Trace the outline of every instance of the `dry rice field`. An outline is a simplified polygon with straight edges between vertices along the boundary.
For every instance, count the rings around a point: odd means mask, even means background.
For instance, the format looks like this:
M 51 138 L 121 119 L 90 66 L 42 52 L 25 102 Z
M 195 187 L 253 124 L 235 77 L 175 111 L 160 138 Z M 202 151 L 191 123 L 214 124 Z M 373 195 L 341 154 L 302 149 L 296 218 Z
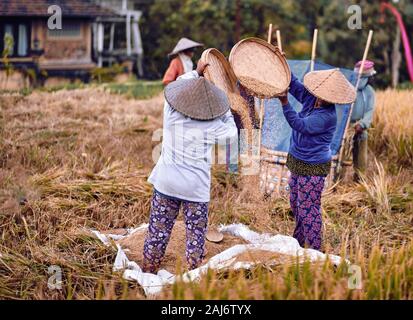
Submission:
M 85 231 L 89 228 L 104 230 L 135 227 L 147 221 L 151 191 L 146 179 L 153 165 L 152 150 L 160 143 L 152 140 L 153 132 L 162 126 L 162 94 L 147 100 L 136 100 L 95 88 L 48 92 L 35 91 L 28 95 L 0 94 L 0 299 L 145 299 L 142 289 L 135 283 L 123 280 L 121 274 L 111 271 L 117 250 L 105 246 Z M 389 90 L 378 93 L 374 127 L 370 133 L 370 164 L 365 179 L 358 185 L 347 179 L 323 199 L 325 251 L 345 257 L 361 269 L 362 285 L 360 289 L 349 289 L 348 282 L 350 274 L 347 266 L 332 267 L 328 262 L 321 264 L 289 264 L 276 267 L 260 266 L 252 270 L 222 273 L 209 272 L 199 283 L 178 283 L 165 290 L 161 298 L 188 299 L 413 299 L 413 167 L 413 124 L 412 91 Z M 264 200 L 243 190 L 241 179 L 214 168 L 210 214 L 210 224 L 241 222 L 258 231 L 291 235 L 295 225 L 286 198 Z M 63 287 L 59 290 L 48 289 L 48 267 L 57 265 L 63 269 Z

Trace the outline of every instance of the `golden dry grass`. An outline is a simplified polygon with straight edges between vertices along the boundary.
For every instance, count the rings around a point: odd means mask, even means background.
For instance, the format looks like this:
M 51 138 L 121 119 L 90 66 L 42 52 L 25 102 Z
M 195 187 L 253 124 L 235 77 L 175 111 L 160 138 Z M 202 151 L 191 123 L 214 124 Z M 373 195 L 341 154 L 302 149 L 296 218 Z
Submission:
M 374 128 L 373 133 L 376 138 L 372 140 L 374 148 L 378 151 L 381 152 L 390 159 L 406 166 L 411 166 L 413 161 L 413 107 L 412 109 L 413 94 L 411 90 L 397 91 L 388 89 L 377 94 L 377 111 L 374 116 Z
M 68 91 L 64 90 L 51 93 L 36 91 L 27 96 L 9 94 L 0 96 L 0 299 L 97 299 L 144 298 L 143 292 L 136 284 L 122 280 L 121 275 L 111 271 L 116 253 L 115 248 L 103 246 L 99 241 L 81 230 L 88 228 L 104 230 L 136 226 L 147 221 L 151 191 L 145 180 L 153 165 L 151 150 L 160 143 L 152 140 L 153 131 L 161 127 L 163 98 L 162 94 L 150 100 L 139 101 L 108 93 L 98 88 Z M 413 206 L 412 167 L 408 157 L 409 152 L 398 151 L 400 141 L 412 141 L 413 134 L 409 126 L 413 120 L 413 114 L 406 109 L 411 92 L 388 91 L 378 94 L 378 107 L 371 142 L 370 165 L 363 181 L 357 185 L 348 180 L 323 199 L 325 251 L 343 255 L 362 268 L 363 290 L 349 290 L 348 285 L 349 274 L 346 266 L 336 269 L 328 265 L 293 264 L 274 268 L 258 268 L 249 272 L 218 274 L 211 272 L 198 284 L 177 284 L 165 291 L 163 297 L 180 299 L 184 298 L 343 299 L 413 299 Z M 210 212 L 210 224 L 239 222 L 247 224 L 254 230 L 291 235 L 294 227 L 287 199 L 265 200 L 243 189 L 239 179 L 216 168 L 214 171 Z M 47 287 L 48 269 L 51 265 L 59 265 L 63 271 L 63 290 L 52 290 Z M 398 124 L 391 126 L 387 117 L 398 120 Z

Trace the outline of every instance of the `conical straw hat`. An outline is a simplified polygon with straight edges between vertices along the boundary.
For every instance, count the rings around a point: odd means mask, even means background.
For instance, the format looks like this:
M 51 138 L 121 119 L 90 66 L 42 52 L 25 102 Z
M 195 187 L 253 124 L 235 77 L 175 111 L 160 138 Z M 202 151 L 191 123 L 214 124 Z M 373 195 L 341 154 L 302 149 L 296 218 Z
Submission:
M 204 45 L 201 43 L 199 43 L 191 40 L 187 38 L 181 38 L 171 53 L 168 54 L 168 56 L 172 56 L 177 54 L 182 51 L 193 48 L 197 47 L 201 47 Z
M 305 75 L 304 80 L 304 86 L 315 96 L 327 102 L 335 104 L 348 104 L 354 102 L 356 98 L 356 92 L 354 87 L 337 68 L 337 69 L 324 70 L 311 72 Z
M 180 79 L 169 84 L 165 89 L 165 98 L 172 108 L 189 117 L 196 120 L 211 120 L 223 115 L 229 110 L 230 106 L 228 98 L 224 92 L 203 77 L 195 79 Z

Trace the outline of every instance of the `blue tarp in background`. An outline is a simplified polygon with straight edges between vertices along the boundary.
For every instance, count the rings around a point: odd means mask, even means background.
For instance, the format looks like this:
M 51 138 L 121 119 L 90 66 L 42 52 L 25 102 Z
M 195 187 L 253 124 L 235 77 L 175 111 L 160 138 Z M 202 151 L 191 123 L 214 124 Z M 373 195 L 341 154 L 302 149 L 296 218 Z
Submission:
M 265 101 L 265 109 L 262 133 L 262 142 L 263 146 L 271 150 L 277 151 L 288 152 L 290 143 L 291 129 L 284 117 L 280 103 L 278 99 L 269 99 Z M 337 128 L 331 145 L 332 153 L 333 155 L 337 155 L 340 149 L 341 143 L 345 130 L 346 123 L 350 109 L 350 104 L 346 105 L 336 105 L 337 115 Z M 310 60 L 289 60 L 288 62 L 292 72 L 301 82 L 303 79 L 305 74 L 310 71 Z M 352 70 L 339 68 L 341 71 L 351 83 L 355 86 L 357 81 L 357 74 Z M 293 108 L 298 112 L 302 110 L 302 105 L 293 97 L 289 94 L 289 101 Z M 315 62 L 314 70 L 323 70 L 335 68 L 335 67 L 319 62 Z

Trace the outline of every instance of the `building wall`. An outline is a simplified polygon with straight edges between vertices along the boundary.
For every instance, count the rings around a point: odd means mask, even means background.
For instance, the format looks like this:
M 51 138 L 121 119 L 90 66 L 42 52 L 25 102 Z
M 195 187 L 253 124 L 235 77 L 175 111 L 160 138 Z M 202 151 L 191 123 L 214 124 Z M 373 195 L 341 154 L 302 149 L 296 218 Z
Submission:
M 30 87 L 30 82 L 28 78 L 23 73 L 18 70 L 14 70 L 11 75 L 7 76 L 6 72 L 4 70 L 0 70 L 0 90 L 20 90 L 24 88 Z
M 54 66 L 73 68 L 75 65 L 92 63 L 92 33 L 91 22 L 87 20 L 80 21 L 78 20 L 72 20 L 68 22 L 80 23 L 80 34 L 75 36 L 71 36 L 53 37 L 49 34 L 46 20 L 34 20 L 32 23 L 32 48 L 35 48 L 35 41 L 39 41 L 39 47 L 45 51 L 39 59 L 39 63 L 41 67 Z
M 95 4 L 96 3 L 105 7 L 108 7 L 117 10 L 121 10 L 123 7 L 124 0 L 95 0 Z M 126 0 L 126 8 L 129 10 L 134 10 L 136 5 L 139 1 L 135 0 Z
M 13 71 L 11 75 L 7 76 L 1 65 L 4 61 L 0 56 L 0 90 L 16 90 L 44 83 L 52 86 L 67 81 L 76 81 L 76 79 L 83 81 L 87 81 L 89 73 L 96 65 L 93 61 L 92 52 L 92 19 L 74 19 L 64 18 L 63 30 L 58 31 L 50 33 L 47 27 L 47 18 L 28 18 L 23 19 L 30 29 L 29 40 L 28 56 L 21 57 L 13 56 L 8 58 L 8 62 L 13 66 Z M 70 30 L 70 28 L 65 28 L 65 23 L 73 24 L 75 21 L 80 28 L 75 27 L 75 32 L 67 34 L 64 30 Z M 11 22 L 16 21 L 21 22 L 22 20 L 8 18 Z M 33 54 L 36 52 L 40 55 Z

